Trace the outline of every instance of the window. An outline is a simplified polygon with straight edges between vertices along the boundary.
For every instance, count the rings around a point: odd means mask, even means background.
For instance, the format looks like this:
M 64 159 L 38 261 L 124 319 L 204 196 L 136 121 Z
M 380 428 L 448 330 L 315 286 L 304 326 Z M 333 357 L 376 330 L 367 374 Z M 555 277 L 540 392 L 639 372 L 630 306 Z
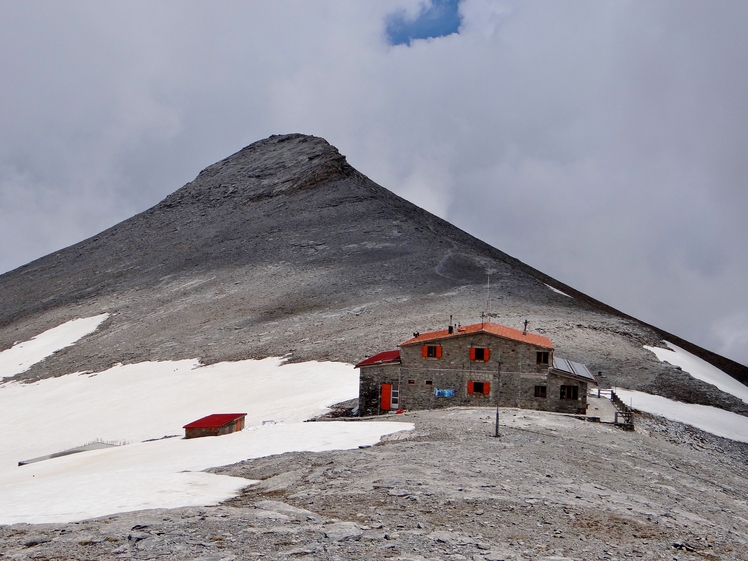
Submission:
M 422 345 L 422 356 L 425 358 L 442 358 L 442 347 L 439 345 Z
M 560 399 L 574 400 L 578 400 L 578 386 L 560 385 Z
M 414 379 L 408 379 L 408 385 L 414 385 L 416 384 L 416 380 Z
M 430 386 L 434 385 L 432 380 L 426 380 L 425 383 L 425 385 Z
M 468 384 L 467 390 L 469 394 L 479 394 L 486 395 L 490 394 L 490 383 L 482 381 L 469 381 Z
M 538 352 L 536 353 L 537 359 L 537 364 L 541 364 L 546 365 L 549 363 L 549 352 Z
M 536 385 L 534 389 L 534 396 L 537 398 L 546 398 L 547 396 L 547 386 L 538 386 Z
M 489 359 L 490 353 L 488 348 L 474 347 L 470 347 L 470 360 L 475 361 L 488 361 Z

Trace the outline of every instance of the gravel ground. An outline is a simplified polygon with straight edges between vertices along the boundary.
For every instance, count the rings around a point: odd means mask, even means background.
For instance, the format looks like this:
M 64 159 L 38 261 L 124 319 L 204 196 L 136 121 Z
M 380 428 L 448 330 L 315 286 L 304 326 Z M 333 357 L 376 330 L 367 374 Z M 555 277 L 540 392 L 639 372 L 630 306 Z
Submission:
M 500 438 L 494 438 L 494 410 L 459 408 L 386 417 L 416 424 L 414 431 L 393 435 L 378 445 L 349 451 L 283 454 L 210 470 L 261 481 L 220 506 L 134 512 L 69 524 L 0 526 L 0 551 L 5 559 L 185 559 L 209 561 L 251 559 L 351 560 L 356 559 L 552 560 L 573 559 L 748 559 L 748 481 L 745 477 L 748 447 L 661 419 L 638 415 L 636 432 L 625 432 L 610 426 L 563 415 L 506 409 L 501 411 Z

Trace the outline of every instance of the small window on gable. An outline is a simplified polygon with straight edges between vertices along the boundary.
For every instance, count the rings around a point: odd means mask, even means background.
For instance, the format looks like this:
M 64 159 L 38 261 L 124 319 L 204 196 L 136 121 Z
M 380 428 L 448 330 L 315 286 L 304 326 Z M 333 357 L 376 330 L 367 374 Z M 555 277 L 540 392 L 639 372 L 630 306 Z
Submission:
M 486 395 L 490 394 L 490 383 L 482 381 L 469 381 L 467 390 L 469 394 L 479 394 Z
M 545 351 L 541 352 L 537 352 L 536 354 L 537 358 L 537 364 L 547 365 L 549 362 L 549 352 Z
M 425 385 L 430 386 L 434 385 L 432 380 L 426 380 L 425 383 Z
M 408 379 L 408 385 L 414 385 L 416 384 L 416 380 L 414 379 Z
M 422 345 L 422 356 L 426 358 L 442 358 L 442 349 L 441 345 Z
M 489 359 L 490 353 L 488 348 L 476 347 L 470 347 L 470 360 L 475 361 L 488 361 Z
M 536 385 L 534 389 L 534 396 L 537 398 L 547 398 L 547 386 Z
M 564 385 L 560 385 L 560 399 L 564 400 L 578 400 L 578 386 Z

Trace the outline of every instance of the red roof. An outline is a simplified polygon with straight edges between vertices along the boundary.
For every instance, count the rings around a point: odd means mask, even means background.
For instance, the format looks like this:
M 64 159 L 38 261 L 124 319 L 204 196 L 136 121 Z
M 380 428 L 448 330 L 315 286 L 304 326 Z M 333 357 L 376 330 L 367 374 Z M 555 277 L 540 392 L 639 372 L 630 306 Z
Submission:
M 184 426 L 185 429 L 200 428 L 219 428 L 223 426 L 246 416 L 246 413 L 233 413 L 229 414 L 212 414 L 192 422 Z
M 484 322 L 465 326 L 461 326 L 451 334 L 447 329 L 420 334 L 416 337 L 409 339 L 398 346 L 405 346 L 477 333 L 489 333 L 500 337 L 530 344 L 544 348 L 553 349 L 553 344 L 547 337 L 535 334 L 528 333 L 502 325 L 488 322 Z
M 400 363 L 400 350 L 394 350 L 392 351 L 387 351 L 379 353 L 356 364 L 354 368 L 371 365 L 379 364 Z

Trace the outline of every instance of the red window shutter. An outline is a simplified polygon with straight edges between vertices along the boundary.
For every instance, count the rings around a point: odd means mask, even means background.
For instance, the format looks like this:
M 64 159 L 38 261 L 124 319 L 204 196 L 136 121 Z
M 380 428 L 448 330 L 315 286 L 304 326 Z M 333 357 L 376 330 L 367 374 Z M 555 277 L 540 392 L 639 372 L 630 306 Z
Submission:
M 474 393 L 474 383 L 471 381 L 469 381 L 468 384 L 468 390 L 467 388 L 468 393 Z
M 442 346 L 440 345 L 436 347 L 436 358 L 442 358 Z
M 428 347 L 427 345 L 423 345 L 422 348 L 422 357 L 427 357 L 428 355 Z
M 488 361 L 490 357 L 490 350 L 489 348 L 485 348 L 484 351 L 484 361 Z
M 475 360 L 475 348 L 471 347 L 470 350 L 470 360 Z
M 486 395 L 490 394 L 490 383 L 488 382 L 484 382 L 483 389 L 483 393 Z

